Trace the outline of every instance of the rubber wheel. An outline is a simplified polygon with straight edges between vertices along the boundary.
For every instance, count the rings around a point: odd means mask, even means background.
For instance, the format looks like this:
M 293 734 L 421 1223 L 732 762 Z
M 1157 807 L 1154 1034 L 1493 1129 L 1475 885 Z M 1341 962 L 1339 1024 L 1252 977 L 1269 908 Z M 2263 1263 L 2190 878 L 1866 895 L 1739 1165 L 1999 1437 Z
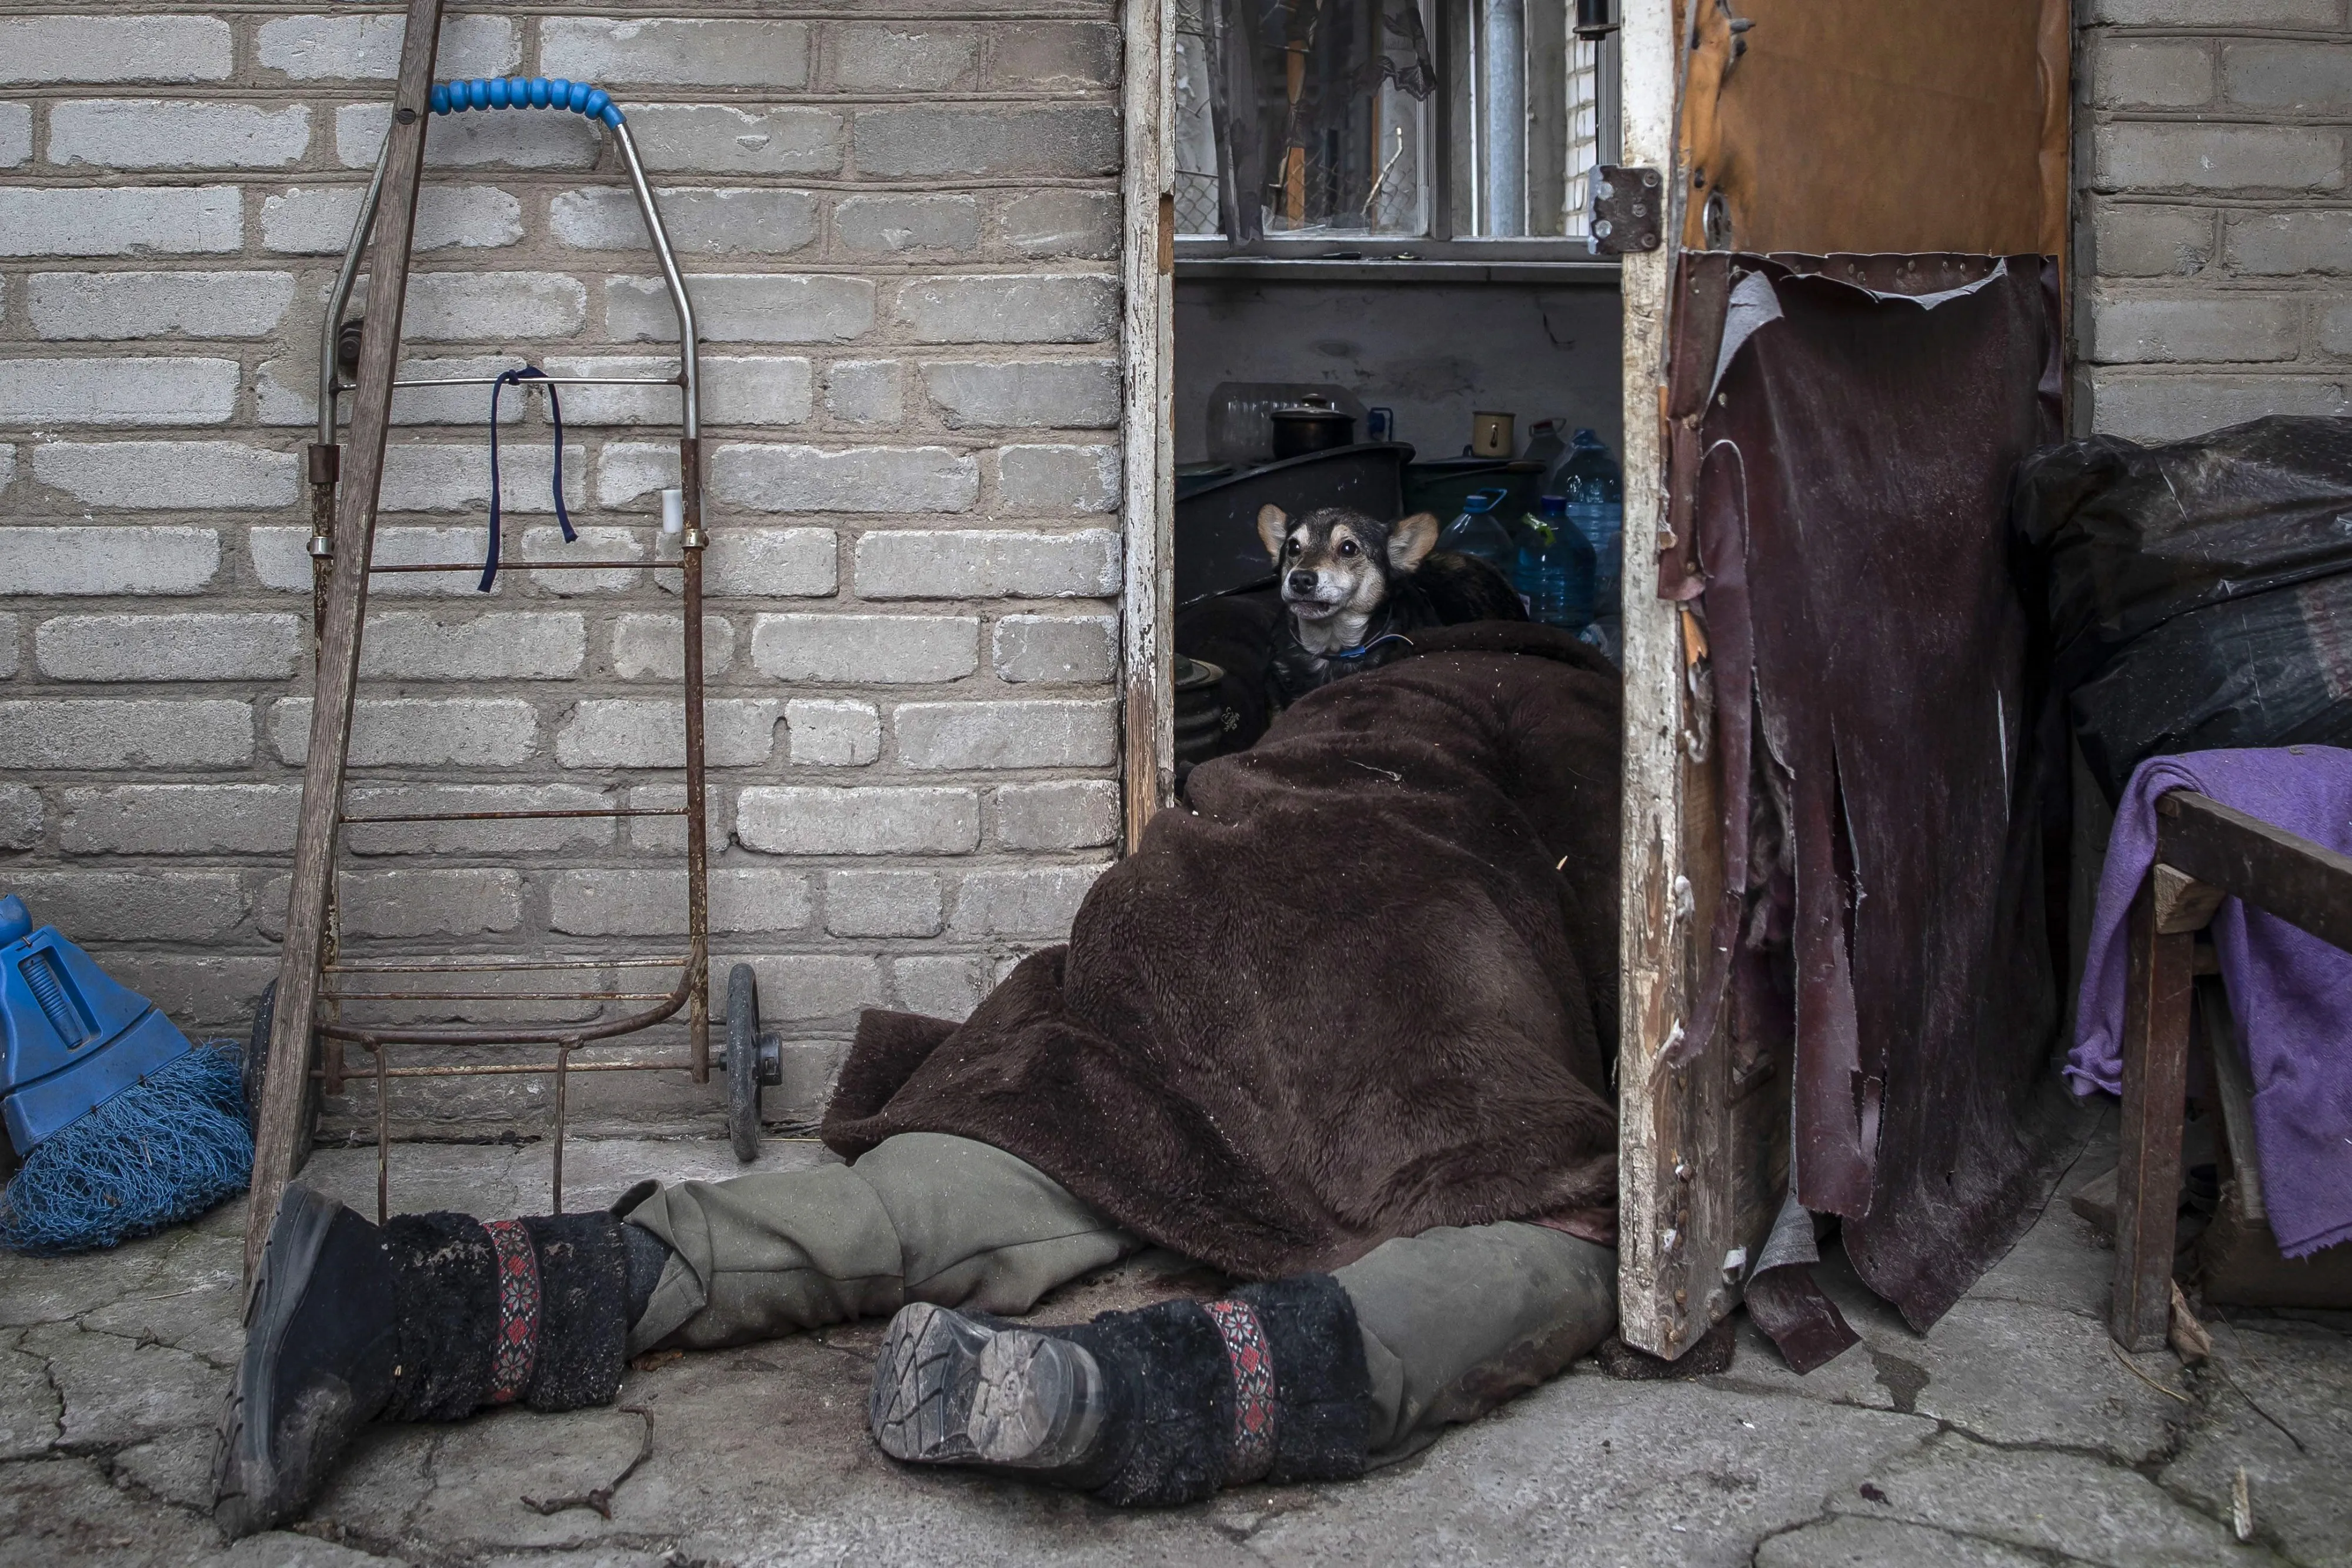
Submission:
M 255 1005 L 255 1021 L 246 1046 L 241 1065 L 241 1079 L 248 1129 L 257 1139 L 259 1119 L 266 1088 L 277 983 L 275 978 L 265 986 Z M 313 1077 L 308 1082 L 294 1162 L 298 1170 L 312 1149 L 320 1114 L 320 1085 Z
M 727 994 L 728 1128 L 733 1150 L 740 1161 L 748 1164 L 758 1157 L 761 1142 L 761 1089 L 757 1077 L 761 1027 L 755 972 L 750 964 L 739 963 L 730 968 Z

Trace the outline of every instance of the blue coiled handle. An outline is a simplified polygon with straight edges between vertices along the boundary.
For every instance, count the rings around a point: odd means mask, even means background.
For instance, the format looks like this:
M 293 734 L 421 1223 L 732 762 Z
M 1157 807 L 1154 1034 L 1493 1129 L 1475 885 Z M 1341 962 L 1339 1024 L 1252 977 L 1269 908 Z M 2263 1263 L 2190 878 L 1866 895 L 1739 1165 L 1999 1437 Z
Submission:
M 530 79 L 484 79 L 437 84 L 431 89 L 431 109 L 436 115 L 474 110 L 517 108 L 553 108 L 568 110 L 616 127 L 623 123 L 624 113 L 604 90 L 584 82 L 534 78 Z

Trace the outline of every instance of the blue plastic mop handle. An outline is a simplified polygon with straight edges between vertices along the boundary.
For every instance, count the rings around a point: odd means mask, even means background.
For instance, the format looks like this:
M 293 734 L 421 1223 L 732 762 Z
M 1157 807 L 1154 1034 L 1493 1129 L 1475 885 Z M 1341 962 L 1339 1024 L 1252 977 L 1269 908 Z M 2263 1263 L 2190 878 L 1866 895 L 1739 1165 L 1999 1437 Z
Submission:
M 551 108 L 567 110 L 617 128 L 625 121 L 622 111 L 604 90 L 589 83 L 541 78 L 519 79 L 482 79 L 437 84 L 431 89 L 431 109 L 436 115 L 475 110 L 518 108 Z

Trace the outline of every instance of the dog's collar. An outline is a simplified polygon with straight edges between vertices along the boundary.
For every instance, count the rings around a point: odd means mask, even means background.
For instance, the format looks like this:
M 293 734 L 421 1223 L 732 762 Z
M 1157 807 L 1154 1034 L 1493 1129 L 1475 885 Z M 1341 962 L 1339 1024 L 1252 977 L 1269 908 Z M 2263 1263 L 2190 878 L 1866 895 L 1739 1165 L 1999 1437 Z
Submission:
M 1402 643 L 1410 647 L 1414 646 L 1410 638 L 1402 634 L 1390 633 L 1371 639 L 1352 649 L 1327 651 L 1316 656 L 1325 659 L 1353 659 L 1364 657 L 1383 644 L 1392 641 Z

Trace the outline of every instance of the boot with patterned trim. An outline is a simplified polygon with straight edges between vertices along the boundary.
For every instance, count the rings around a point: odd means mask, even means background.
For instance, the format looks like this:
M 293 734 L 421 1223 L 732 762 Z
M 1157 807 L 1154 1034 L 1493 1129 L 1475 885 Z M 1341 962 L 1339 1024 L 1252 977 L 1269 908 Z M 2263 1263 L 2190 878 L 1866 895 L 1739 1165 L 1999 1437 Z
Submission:
M 546 1412 L 610 1402 L 619 1384 L 631 1311 L 651 1290 L 647 1264 L 619 1222 L 604 1213 L 484 1222 L 449 1212 L 395 1216 L 381 1229 L 305 1185 L 293 1184 L 281 1200 L 247 1305 L 246 1346 L 219 1424 L 215 1463 L 215 1521 L 230 1540 L 282 1523 L 310 1503 L 358 1430 L 372 1420 L 457 1420 L 483 1406 L 516 1403 Z
M 1116 1505 L 1155 1506 L 1192 1502 L 1231 1484 L 1352 1479 L 1365 1468 L 1370 1386 L 1352 1302 L 1329 1275 L 1307 1275 L 1245 1288 L 1219 1301 L 1166 1301 L 1140 1310 L 1103 1314 L 1084 1326 L 1037 1329 L 924 1303 L 903 1308 L 887 1330 L 869 1399 L 869 1424 L 877 1445 L 893 1458 L 918 1463 L 978 1465 L 1072 1487 Z

